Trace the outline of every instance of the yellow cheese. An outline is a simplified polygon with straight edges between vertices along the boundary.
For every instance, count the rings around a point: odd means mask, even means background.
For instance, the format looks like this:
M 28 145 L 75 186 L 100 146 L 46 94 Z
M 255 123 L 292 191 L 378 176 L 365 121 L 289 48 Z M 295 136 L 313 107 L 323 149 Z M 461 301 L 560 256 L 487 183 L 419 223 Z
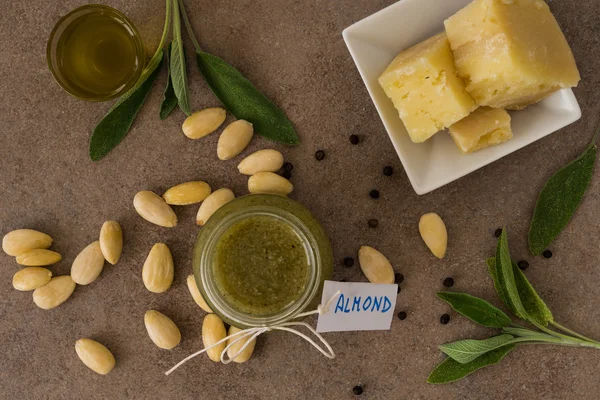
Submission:
M 439 131 L 467 116 L 470 112 L 476 108 L 474 101 L 466 91 L 463 82 L 457 75 L 451 50 L 445 33 L 441 33 L 421 43 L 398 54 L 378 80 L 387 95 L 393 102 L 413 142 L 418 143 L 423 142 Z
M 462 153 L 469 153 L 477 150 L 508 141 L 513 137 L 511 126 L 511 117 L 504 109 L 485 107 L 480 107 L 467 117 L 456 123 L 449 128 L 450 133 L 456 144 Z
M 576 86 L 580 77 L 572 52 L 557 22 L 544 0 L 476 0 L 444 22 L 446 31 L 452 48 L 458 73 L 466 81 L 466 88 L 479 105 L 485 105 L 498 108 L 521 109 L 542 99 L 558 89 Z

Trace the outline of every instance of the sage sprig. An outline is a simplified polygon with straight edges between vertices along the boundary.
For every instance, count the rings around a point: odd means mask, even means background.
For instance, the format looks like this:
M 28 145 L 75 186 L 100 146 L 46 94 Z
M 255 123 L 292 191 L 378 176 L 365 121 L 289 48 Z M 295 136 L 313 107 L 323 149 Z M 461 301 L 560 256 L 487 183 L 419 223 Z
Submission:
M 428 378 L 428 383 L 439 384 L 453 382 L 463 378 L 482 368 L 499 362 L 518 345 L 523 343 L 586 347 L 600 349 L 600 342 L 588 338 L 557 323 L 551 311 L 517 265 L 511 261 L 506 230 L 503 230 L 498 243 L 495 257 L 489 258 L 486 262 L 498 295 L 510 311 L 524 322 L 531 324 L 533 328 L 520 325 L 511 321 L 511 318 L 502 311 L 484 300 L 467 294 L 446 292 L 438 293 L 438 297 L 450 304 L 454 310 L 483 326 L 501 329 L 500 334 L 483 340 L 468 339 L 441 345 L 440 350 L 448 356 L 432 372 Z M 550 324 L 556 329 L 549 329 Z
M 596 142 L 600 133 L 600 126 L 588 147 L 579 157 L 555 173 L 546 183 L 539 195 L 530 227 L 529 236 L 529 247 L 532 255 L 539 255 L 556 239 L 569 222 L 581 202 L 593 175 L 597 150 Z
M 167 84 L 164 92 L 159 114 L 160 119 L 162 120 L 166 119 L 175 108 L 178 104 L 178 100 L 175 94 L 172 82 L 171 75 L 171 70 L 169 67 L 169 55 L 171 52 L 172 47 L 172 43 L 170 43 L 167 49 L 166 55 L 167 59 Z
M 185 54 L 183 46 L 183 41 L 181 31 L 181 19 L 179 9 L 179 4 L 178 0 L 173 0 L 173 40 L 170 55 L 170 69 L 171 79 L 178 102 L 179 107 L 184 114 L 191 115 L 190 93 L 188 83 Z

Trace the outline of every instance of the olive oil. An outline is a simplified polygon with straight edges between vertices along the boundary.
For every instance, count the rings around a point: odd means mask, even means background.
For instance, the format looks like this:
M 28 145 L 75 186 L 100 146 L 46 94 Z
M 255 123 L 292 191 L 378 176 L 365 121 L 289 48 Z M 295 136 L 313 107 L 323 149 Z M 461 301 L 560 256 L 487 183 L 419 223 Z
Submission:
M 135 84 L 143 69 L 145 55 L 142 43 L 133 25 L 123 14 L 107 6 L 93 5 L 81 7 L 63 18 L 55 28 L 56 32 L 49 43 L 49 58 L 53 58 L 50 66 L 60 84 L 73 95 L 86 100 L 95 101 L 107 100 L 116 97 Z

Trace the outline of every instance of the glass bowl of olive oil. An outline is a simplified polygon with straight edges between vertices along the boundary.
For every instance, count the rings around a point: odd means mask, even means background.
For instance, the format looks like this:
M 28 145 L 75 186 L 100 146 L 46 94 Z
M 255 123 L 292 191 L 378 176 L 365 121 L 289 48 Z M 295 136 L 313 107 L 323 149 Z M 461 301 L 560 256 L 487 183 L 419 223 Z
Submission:
M 117 97 L 132 87 L 140 77 L 144 68 L 146 55 L 140 36 L 132 22 L 124 14 L 109 6 L 92 4 L 83 6 L 74 10 L 59 20 L 51 33 L 47 46 L 47 59 L 48 65 L 56 81 L 70 94 L 80 99 L 93 102 L 106 101 Z

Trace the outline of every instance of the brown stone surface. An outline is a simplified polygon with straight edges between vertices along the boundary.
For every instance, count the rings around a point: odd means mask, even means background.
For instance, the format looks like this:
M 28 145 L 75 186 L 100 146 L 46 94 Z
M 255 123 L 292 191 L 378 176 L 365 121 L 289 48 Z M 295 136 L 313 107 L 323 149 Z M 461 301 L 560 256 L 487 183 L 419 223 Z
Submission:
M 52 235 L 65 260 L 51 268 L 56 275 L 67 274 L 77 252 L 96 238 L 105 219 L 121 221 L 126 237 L 125 253 L 117 266 L 107 266 L 97 282 L 77 288 L 71 299 L 57 309 L 45 311 L 35 307 L 30 294 L 14 291 L 10 281 L 18 267 L 12 258 L 0 253 L 0 399 L 352 399 L 352 386 L 364 383 L 364 399 L 598 399 L 600 354 L 592 350 L 535 346 L 519 347 L 499 365 L 483 370 L 456 384 L 435 387 L 424 383 L 429 372 L 442 358 L 436 346 L 444 342 L 490 334 L 454 313 L 448 326 L 439 325 L 439 316 L 451 310 L 434 296 L 447 276 L 455 277 L 455 288 L 499 303 L 482 262 L 494 250 L 494 229 L 509 225 L 513 255 L 531 261 L 527 274 L 563 324 L 596 338 L 600 337 L 599 279 L 600 181 L 597 173 L 583 203 L 569 227 L 552 246 L 554 257 L 548 260 L 527 255 L 526 233 L 537 193 L 547 177 L 584 149 L 600 119 L 600 0 L 549 1 L 572 46 L 582 74 L 582 82 L 575 92 L 584 114 L 579 122 L 426 196 L 419 197 L 412 190 L 340 35 L 344 27 L 394 2 L 390 0 L 196 0 L 187 2 L 197 34 L 205 48 L 236 65 L 260 88 L 284 108 L 296 125 L 303 144 L 291 149 L 276 145 L 293 164 L 294 198 L 307 205 L 322 222 L 331 237 L 336 260 L 335 279 L 365 280 L 358 267 L 344 268 L 341 259 L 355 255 L 361 244 L 377 246 L 406 278 L 396 307 L 409 313 L 405 321 L 394 319 L 391 331 L 326 334 L 338 357 L 330 362 L 303 341 L 280 332 L 261 337 L 253 358 L 247 364 L 224 366 L 210 362 L 206 356 L 193 360 L 168 378 L 162 374 L 183 357 L 200 348 L 202 313 L 191 299 L 184 280 L 191 271 L 191 247 L 198 230 L 194 222 L 196 206 L 177 208 L 180 225 L 170 230 L 147 224 L 132 209 L 133 195 L 142 188 L 161 192 L 173 184 L 201 178 L 216 188 L 226 186 L 244 195 L 246 180 L 235 168 L 237 161 L 219 162 L 216 155 L 217 134 L 193 143 L 181 134 L 182 113 L 178 112 L 162 123 L 157 116 L 164 78 L 163 74 L 126 140 L 102 162 L 92 163 L 87 154 L 89 133 L 109 105 L 84 103 L 68 96 L 54 82 L 45 64 L 45 43 L 54 22 L 82 1 L 3 1 L 0 17 L 0 73 L 2 92 L 0 102 L 0 233 L 23 227 L 36 228 Z M 141 282 L 141 266 L 152 244 L 162 241 L 172 248 L 177 271 L 172 289 L 161 295 L 149 293 Z M 163 0 L 107 0 L 134 19 L 150 49 L 157 44 L 163 23 Z M 145 333 L 143 314 L 148 309 L 157 309 L 172 317 L 182 330 L 183 342 L 173 351 L 158 350 Z M 417 219 L 430 210 L 442 215 L 451 235 L 447 257 L 440 262 L 428 252 L 418 236 Z M 73 345 L 79 337 L 90 337 L 105 343 L 117 357 L 117 368 L 107 376 L 95 375 L 78 360 Z M 193 108 L 218 105 L 194 67 L 190 67 Z M 250 151 L 275 145 L 256 137 Z M 382 168 L 388 164 L 396 168 L 393 177 L 382 176 Z M 352 147 L 347 137 L 353 133 L 361 136 L 361 144 Z M 367 194 L 373 187 L 381 190 L 381 199 L 371 200 Z M 312 154 L 321 148 L 327 157 L 318 163 Z M 380 220 L 376 230 L 366 226 L 369 218 Z

